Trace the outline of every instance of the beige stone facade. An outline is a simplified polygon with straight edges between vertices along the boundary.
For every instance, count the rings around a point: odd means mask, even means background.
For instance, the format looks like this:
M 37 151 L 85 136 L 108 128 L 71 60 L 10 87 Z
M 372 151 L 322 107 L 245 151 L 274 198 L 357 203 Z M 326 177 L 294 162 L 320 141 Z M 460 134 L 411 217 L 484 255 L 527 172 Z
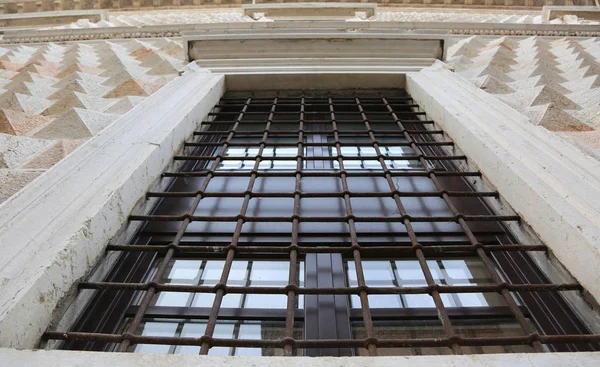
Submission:
M 71 23 L 71 18 L 55 19 L 60 14 L 46 13 L 46 18 L 63 24 L 48 25 L 36 18 L 24 18 L 17 29 L 8 22 L 0 46 L 0 110 L 0 130 L 6 143 L 0 149 L 2 153 L 0 200 L 4 200 L 85 141 L 172 79 L 184 65 L 185 53 L 180 37 L 183 32 L 221 28 L 280 26 L 268 23 L 285 23 L 278 17 L 263 16 L 260 9 L 251 17 L 240 8 L 196 8 L 188 10 L 109 12 L 98 18 L 95 13 L 75 15 L 82 18 Z M 379 8 L 367 18 L 365 12 L 332 14 L 325 18 L 357 23 L 355 27 L 402 27 L 420 32 L 455 35 L 447 42 L 446 62 L 460 75 L 530 117 L 530 122 L 556 132 L 594 156 L 600 144 L 597 128 L 600 124 L 599 90 L 600 50 L 598 21 L 565 15 L 544 21 L 541 9 L 516 11 L 494 9 L 470 10 L 435 8 L 395 8 L 388 4 Z M 300 22 L 313 20 L 317 15 L 313 6 L 308 12 L 285 19 Z
M 239 1 L 130 0 L 102 1 L 1 1 L 0 55 L 0 223 L 6 230 L 0 234 L 0 249 L 5 249 L 6 259 L 0 262 L 0 287 L 15 296 L 0 297 L 0 347 L 33 348 L 50 323 L 58 323 L 73 282 L 88 274 L 101 256 L 107 243 L 123 235 L 125 220 L 167 166 L 184 139 L 227 89 L 285 85 L 303 86 L 301 76 L 318 74 L 324 86 L 399 85 L 412 89 L 427 113 L 435 116 L 490 181 L 550 248 L 569 274 L 583 284 L 592 299 L 599 300 L 598 276 L 593 271 L 600 256 L 600 176 L 600 22 L 595 9 L 543 12 L 542 5 L 594 6 L 593 0 L 571 1 L 504 0 L 416 1 L 353 4 L 245 6 Z M 327 54 L 317 43 L 343 39 L 345 45 Z M 286 50 L 289 40 L 305 42 L 300 50 Z M 599 357 L 592 353 L 578 357 L 590 366 Z M 509 363 L 535 364 L 537 360 L 524 358 Z M 20 359 L 15 350 L 3 352 L 12 360 Z M 32 224 L 36 232 L 30 236 L 21 230 Z M 501 357 L 490 359 L 489 363 L 503 365 Z M 56 354 L 57 362 L 74 356 Z M 27 360 L 35 361 L 37 356 L 22 354 Z M 24 258 L 31 259 L 31 268 L 24 265 Z M 32 320 L 26 329 L 21 319 Z

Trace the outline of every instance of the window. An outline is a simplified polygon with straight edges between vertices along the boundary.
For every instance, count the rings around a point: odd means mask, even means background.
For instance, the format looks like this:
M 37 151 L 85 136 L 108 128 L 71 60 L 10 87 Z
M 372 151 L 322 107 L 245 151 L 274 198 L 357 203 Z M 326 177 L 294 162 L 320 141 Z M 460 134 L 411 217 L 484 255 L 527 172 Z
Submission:
M 562 298 L 562 292 L 582 290 L 579 284 L 552 284 L 529 257 L 528 252 L 547 250 L 542 246 L 516 243 L 504 223 L 519 220 L 519 216 L 494 214 L 485 201 L 497 198 L 497 192 L 476 192 L 466 178 L 477 179 L 480 173 L 460 171 L 456 163 L 467 157 L 446 153 L 453 147 L 404 91 L 392 91 L 227 93 L 181 155 L 174 158 L 184 163 L 179 171 L 163 174 L 171 184 L 165 192 L 148 192 L 148 197 L 160 198 L 148 215 L 131 215 L 130 220 L 144 223 L 130 244 L 109 245 L 107 250 L 123 252 L 102 282 L 81 281 L 80 289 L 95 290 L 90 302 L 70 332 L 48 331 L 45 338 L 64 340 L 64 349 L 223 355 L 296 355 L 319 356 L 372 355 L 409 355 L 546 351 L 597 351 L 596 339 Z

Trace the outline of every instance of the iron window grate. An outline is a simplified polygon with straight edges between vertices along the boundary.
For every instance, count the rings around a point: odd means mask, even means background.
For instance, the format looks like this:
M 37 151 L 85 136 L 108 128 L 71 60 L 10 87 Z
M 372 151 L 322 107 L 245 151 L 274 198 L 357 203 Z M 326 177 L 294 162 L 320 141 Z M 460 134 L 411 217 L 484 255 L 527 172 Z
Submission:
M 273 93 L 268 96 L 248 92 L 244 98 L 227 93 L 194 136 L 198 139 L 185 143 L 186 154 L 173 157 L 184 162 L 181 171 L 163 174 L 173 182 L 166 192 L 149 192 L 146 196 L 159 198 L 159 202 L 149 215 L 131 215 L 129 220 L 145 222 L 131 244 L 107 246 L 107 250 L 124 252 L 112 271 L 102 282 L 79 282 L 79 289 L 98 290 L 72 332 L 47 331 L 43 338 L 63 340 L 66 349 L 129 351 L 135 344 L 195 346 L 200 354 L 208 354 L 211 348 L 281 348 L 284 355 L 292 355 L 302 348 L 307 355 L 352 355 L 358 348 L 373 356 L 386 348 L 448 348 L 453 354 L 463 354 L 465 347 L 527 345 L 535 351 L 596 350 L 600 335 L 591 334 L 560 296 L 560 291 L 582 291 L 578 283 L 552 284 L 536 267 L 525 252 L 548 250 L 544 245 L 516 244 L 502 222 L 520 220 L 517 215 L 496 215 L 480 199 L 499 197 L 497 192 L 476 192 L 464 178 L 481 176 L 479 172 L 461 172 L 453 162 L 467 160 L 463 155 L 448 155 L 441 147 L 453 147 L 404 91 L 342 93 Z M 258 261 L 264 258 L 288 263 L 287 282 L 279 286 L 229 285 L 232 267 L 236 261 Z M 365 276 L 364 264 L 381 259 L 388 261 L 410 260 L 420 271 L 419 286 L 373 286 Z M 441 284 L 431 267 L 431 259 L 467 258 L 477 259 L 489 278 L 489 284 Z M 165 284 L 170 265 L 179 259 L 220 259 L 223 268 L 213 284 Z M 222 320 L 279 320 L 285 326 L 277 339 L 219 338 L 214 332 Z M 483 319 L 492 317 L 513 319 L 523 333 L 517 336 L 466 336 L 456 331 L 456 319 Z M 439 320 L 440 331 L 432 337 L 381 337 L 375 332 L 381 320 L 413 320 Z M 140 326 L 149 318 L 204 320 L 202 335 L 186 336 L 140 335 Z M 279 295 L 287 297 L 285 308 L 274 309 L 222 307 L 226 295 Z M 158 295 L 165 292 L 215 295 L 212 307 L 173 307 L 156 305 Z M 433 307 L 380 309 L 369 305 L 374 296 L 421 295 L 431 298 Z M 485 293 L 498 294 L 503 306 L 471 307 L 448 307 L 447 295 Z M 327 179 L 335 180 L 337 190 L 307 190 L 305 182 L 313 177 L 317 187 Z M 290 213 L 270 216 L 270 208 L 257 202 L 274 199 Z M 317 200 L 339 204 L 337 209 L 324 208 L 325 215 L 310 214 Z M 267 179 L 289 179 L 286 191 L 279 185 L 266 191 L 263 184 Z M 300 285 L 301 263 L 319 270 L 325 261 L 327 271 L 313 270 L 306 274 L 306 284 Z M 356 183 L 366 179 L 377 180 L 377 188 L 370 190 Z M 355 285 L 349 286 L 347 265 L 352 263 Z M 360 331 L 351 336 L 348 327 L 360 320 Z M 217 200 L 237 200 L 235 211 Z M 349 296 L 358 296 L 360 308 L 350 307 Z M 305 322 L 304 337 L 298 338 L 297 322 Z M 386 212 L 370 213 L 371 202 L 375 208 L 393 208 Z M 335 321 L 315 314 L 331 312 Z M 307 298 L 303 309 L 297 305 L 300 296 Z M 222 178 L 220 191 L 210 186 Z M 236 189 L 228 189 L 224 183 L 235 183 Z M 428 200 L 436 200 L 434 205 L 422 204 Z M 279 230 L 269 223 L 279 223 Z

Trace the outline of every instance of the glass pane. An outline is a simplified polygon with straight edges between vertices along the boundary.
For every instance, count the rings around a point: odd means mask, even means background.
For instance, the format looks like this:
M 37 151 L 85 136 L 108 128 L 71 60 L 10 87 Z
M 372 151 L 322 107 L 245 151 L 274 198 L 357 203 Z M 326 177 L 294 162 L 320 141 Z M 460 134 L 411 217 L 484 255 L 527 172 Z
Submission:
M 381 339 L 421 339 L 444 338 L 446 334 L 439 320 L 413 320 L 393 321 L 373 320 L 374 337 Z M 453 319 L 452 324 L 457 334 L 466 337 L 512 337 L 525 335 L 524 331 L 514 319 L 495 319 L 471 320 Z M 429 355 L 452 354 L 451 350 L 447 347 L 442 347 L 378 348 L 378 355 Z M 489 346 L 481 347 L 463 346 L 463 351 L 468 354 L 473 353 L 512 353 L 533 352 L 531 346 L 515 345 L 513 346 Z M 360 321 L 352 325 L 353 338 L 358 339 L 366 338 L 365 329 Z M 357 355 L 368 355 L 366 348 L 357 348 Z
M 374 146 L 363 145 L 351 146 L 352 142 L 371 144 L 371 140 L 368 136 L 363 138 L 359 137 L 347 138 L 341 138 L 345 145 L 340 149 L 341 153 L 344 158 L 343 164 L 345 169 L 360 169 L 379 170 L 383 169 L 381 164 L 377 159 L 377 151 Z M 388 146 L 382 145 L 382 139 L 379 139 L 379 150 L 383 156 L 388 156 L 398 157 L 408 155 L 415 155 L 415 151 L 411 147 L 405 146 Z M 418 160 L 393 159 L 395 160 L 385 160 L 386 167 L 389 169 L 422 169 L 423 167 Z M 407 141 L 401 137 L 395 139 L 386 139 L 390 142 L 398 143 Z M 339 155 L 335 147 L 330 147 L 330 154 L 334 156 Z M 334 160 L 333 165 L 333 169 L 339 169 L 339 163 Z M 336 141 L 330 136 L 327 142 L 332 143 Z M 353 159 L 350 157 L 365 157 L 365 159 Z
M 366 285 L 373 287 L 417 287 L 428 286 L 418 260 L 377 261 L 373 260 L 362 260 L 363 268 Z M 467 259 L 427 260 L 427 264 L 434 280 L 437 284 L 461 286 L 466 285 L 486 285 L 493 284 L 492 280 L 482 262 L 476 258 Z M 369 305 L 373 308 L 392 308 L 397 307 L 420 308 L 431 308 L 436 307 L 433 298 L 427 294 L 407 294 L 391 295 L 369 295 Z M 502 296 L 496 293 L 460 293 L 456 294 L 442 293 L 441 297 L 446 307 L 482 307 L 505 306 L 506 304 Z M 347 273 L 349 286 L 358 286 L 354 261 L 347 261 Z M 359 296 L 353 295 L 350 298 L 352 307 L 357 308 L 361 307 Z
M 252 261 L 236 260 L 232 262 L 226 285 L 233 286 L 264 287 L 284 287 L 288 285 L 289 271 L 289 261 Z M 217 284 L 220 280 L 225 262 L 221 260 L 192 260 L 178 259 L 172 261 L 162 281 L 166 284 L 197 285 L 211 286 Z M 244 294 L 228 293 L 223 298 L 221 308 L 274 308 L 283 309 L 287 308 L 287 294 Z M 167 292 L 160 292 L 155 298 L 153 306 L 188 307 L 196 307 L 209 308 L 213 306 L 215 294 L 211 293 Z M 298 263 L 299 281 L 301 287 L 304 283 L 304 262 Z M 303 297 L 299 301 L 299 307 L 303 307 Z
M 237 339 L 272 340 L 282 339 L 285 335 L 285 322 L 269 321 L 245 321 L 239 325 L 239 329 Z M 283 349 L 275 348 L 255 348 L 239 347 L 235 349 L 233 356 L 283 356 Z M 301 324 L 296 324 L 294 330 L 294 338 L 301 339 L 303 330 Z M 294 355 L 298 354 L 296 350 Z
M 218 320 L 212 337 L 222 339 L 244 339 L 267 340 L 277 340 L 285 337 L 285 321 L 234 321 Z M 140 335 L 151 336 L 197 338 L 204 336 L 207 324 L 207 320 L 161 319 L 146 319 L 140 324 Z M 140 344 L 131 346 L 130 351 L 137 353 L 170 354 L 184 354 L 199 355 L 201 346 L 164 345 L 155 344 Z M 208 354 L 215 356 L 283 356 L 283 350 L 275 348 L 246 348 L 224 347 L 211 347 Z M 294 338 L 303 339 L 302 325 L 296 324 L 294 330 Z
M 284 287 L 288 284 L 289 272 L 289 262 L 279 261 L 272 261 L 268 262 L 253 262 L 251 268 L 248 286 L 261 287 Z M 274 308 L 285 309 L 287 306 L 287 296 L 282 294 L 273 295 L 267 294 L 246 294 L 245 298 L 244 307 L 249 308 Z
M 235 157 L 240 159 L 227 159 L 220 162 L 218 170 L 249 170 L 254 169 L 256 162 L 256 158 L 261 149 L 258 146 L 236 147 L 227 148 L 224 154 L 225 157 Z M 297 160 L 291 160 L 263 159 L 267 157 L 295 157 L 298 153 L 298 147 L 286 147 L 268 146 L 263 149 L 262 154 L 263 160 L 261 160 L 258 166 L 259 170 L 274 169 L 295 169 L 297 165 Z M 273 142 L 271 138 L 270 140 L 271 144 Z M 295 140 L 286 139 L 295 142 Z
M 176 336 L 176 331 L 179 323 L 174 322 L 146 322 L 139 327 L 142 329 L 141 336 L 148 336 L 171 337 Z M 170 353 L 171 346 L 167 345 L 139 344 L 135 346 L 134 352 L 138 353 L 142 353 L 165 354 Z

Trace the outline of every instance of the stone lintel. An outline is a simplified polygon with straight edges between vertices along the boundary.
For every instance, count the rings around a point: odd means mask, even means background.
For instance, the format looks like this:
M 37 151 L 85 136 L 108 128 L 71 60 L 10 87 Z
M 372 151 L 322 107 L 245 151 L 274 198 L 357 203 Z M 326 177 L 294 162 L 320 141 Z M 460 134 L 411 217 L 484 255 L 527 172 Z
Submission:
M 372 30 L 368 31 L 360 30 L 351 31 L 332 29 L 292 29 L 284 31 L 271 30 L 218 33 L 196 32 L 185 33 L 184 40 L 186 47 L 188 60 L 243 59 L 297 59 L 328 58 L 332 59 L 353 57 L 357 59 L 374 57 L 392 59 L 444 59 L 445 35 L 439 35 L 419 34 L 387 30 Z

